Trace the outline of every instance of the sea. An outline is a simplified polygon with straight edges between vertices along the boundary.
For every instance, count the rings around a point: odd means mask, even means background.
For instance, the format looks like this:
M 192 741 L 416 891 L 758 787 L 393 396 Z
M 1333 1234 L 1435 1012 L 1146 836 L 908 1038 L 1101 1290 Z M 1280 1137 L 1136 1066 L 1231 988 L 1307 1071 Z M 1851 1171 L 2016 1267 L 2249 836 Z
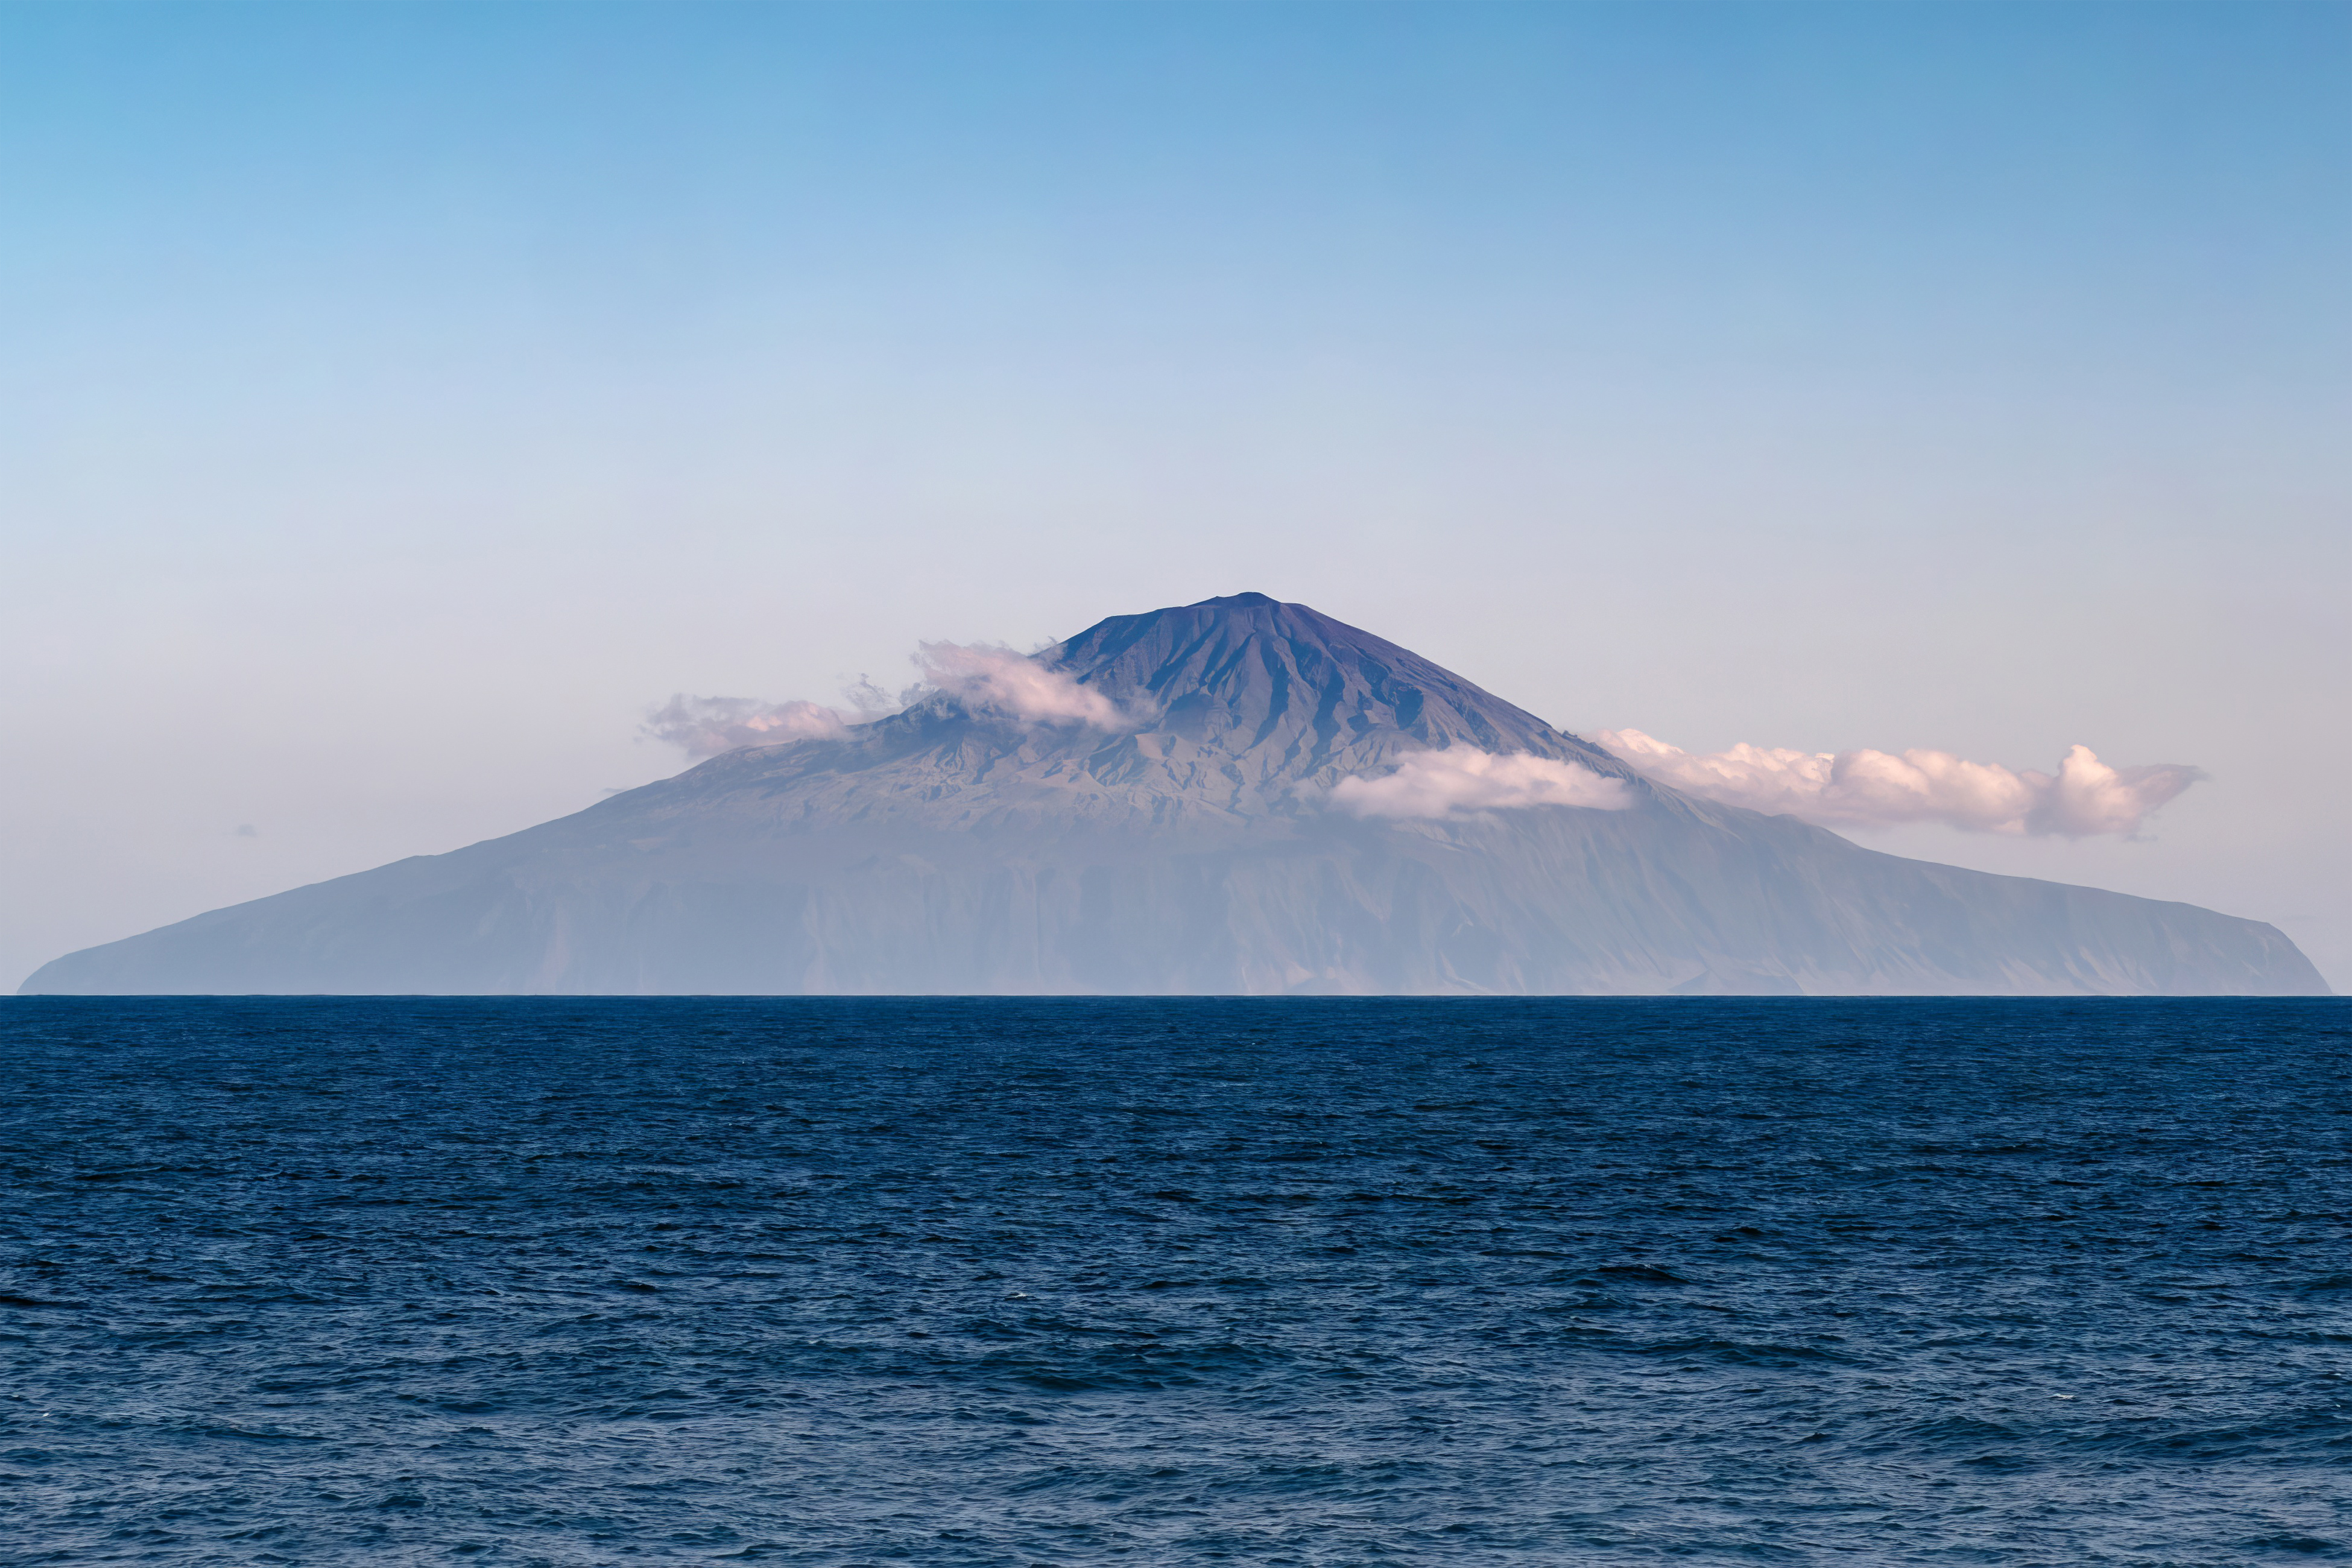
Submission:
M 0 1561 L 11 1564 L 2261 1564 L 2352 1559 L 2352 1004 L 2331 1000 L 17 998 L 0 1011 Z

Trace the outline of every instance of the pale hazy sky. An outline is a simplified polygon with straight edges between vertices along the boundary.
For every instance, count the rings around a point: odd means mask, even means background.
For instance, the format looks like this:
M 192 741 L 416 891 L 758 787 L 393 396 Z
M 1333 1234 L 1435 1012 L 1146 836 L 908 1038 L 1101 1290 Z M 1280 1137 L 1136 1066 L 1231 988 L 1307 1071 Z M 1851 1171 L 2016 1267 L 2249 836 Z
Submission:
M 1405 644 L 1570 730 L 1635 727 L 1681 746 L 1927 747 L 2046 770 L 2076 741 L 2115 763 L 2189 762 L 2211 773 L 2136 841 L 2012 840 L 1925 826 L 1864 838 L 1903 853 L 2178 899 L 2277 922 L 2352 989 L 2352 5 L 2229 4 L 996 5 L 15 5 L 0 10 L 0 654 L 7 662 L 0 974 L 227 902 L 520 828 L 684 765 L 635 729 L 672 692 L 830 700 L 860 671 L 896 686 L 918 638 L 1041 642 L 1105 616 L 1248 589 L 1303 602 Z

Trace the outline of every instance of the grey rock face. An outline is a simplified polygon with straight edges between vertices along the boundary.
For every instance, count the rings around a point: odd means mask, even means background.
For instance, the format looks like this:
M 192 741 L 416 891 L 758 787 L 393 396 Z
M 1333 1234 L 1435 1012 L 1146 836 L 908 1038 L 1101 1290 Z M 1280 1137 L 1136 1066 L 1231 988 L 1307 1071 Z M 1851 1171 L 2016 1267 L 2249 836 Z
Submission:
M 1398 647 L 1299 606 L 1244 595 L 1107 621 L 1037 658 L 1132 716 L 1125 731 L 1030 721 L 945 692 L 838 738 L 742 750 L 527 832 L 245 903 L 53 962 L 25 983 L 25 994 L 1328 993 L 1693 994 L 2325 994 L 2310 963 L 2273 927 L 2180 905 L 1875 854 L 1800 821 L 1709 805 L 1642 780 L 1614 758 Z M 1328 807 L 1338 779 L 1386 773 L 1406 753 L 1456 742 L 1578 763 L 1633 792 L 1630 810 L 1541 805 L 1426 821 L 1358 820 Z

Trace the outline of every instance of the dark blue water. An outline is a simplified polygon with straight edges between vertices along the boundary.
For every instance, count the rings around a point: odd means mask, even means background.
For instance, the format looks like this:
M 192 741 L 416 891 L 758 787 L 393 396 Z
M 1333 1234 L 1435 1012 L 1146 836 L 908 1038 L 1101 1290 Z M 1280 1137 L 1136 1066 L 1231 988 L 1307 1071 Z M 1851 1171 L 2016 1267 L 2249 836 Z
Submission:
M 33 1001 L 0 1005 L 5 1204 L 0 1215 L 0 1557 L 8 1563 L 621 1563 L 754 1559 L 827 1564 L 1794 1563 L 2225 1564 L 2352 1556 L 2352 1007 L 2333 1002 L 1252 1001 Z

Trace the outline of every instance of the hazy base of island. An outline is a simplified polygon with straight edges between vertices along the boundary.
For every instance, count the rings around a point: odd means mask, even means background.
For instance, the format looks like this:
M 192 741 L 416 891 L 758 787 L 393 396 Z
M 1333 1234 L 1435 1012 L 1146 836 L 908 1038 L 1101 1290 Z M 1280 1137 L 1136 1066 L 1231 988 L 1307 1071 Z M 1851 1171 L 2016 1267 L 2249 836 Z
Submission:
M 938 690 L 898 712 L 828 733 L 741 749 L 528 831 L 249 901 L 55 960 L 25 981 L 20 994 L 1628 994 L 2327 995 L 2306 957 L 2273 926 L 2179 903 L 1936 865 L 1868 850 L 1819 826 L 1688 796 L 1403 648 L 1299 605 L 1245 594 L 1108 620 L 1033 658 L 1040 672 L 1117 719 L 1025 714 L 962 692 Z M 1612 809 L 1558 804 L 1421 816 L 1359 815 L 1333 807 L 1343 781 L 1388 778 L 1415 754 L 1454 748 L 1573 764 L 1608 785 Z

